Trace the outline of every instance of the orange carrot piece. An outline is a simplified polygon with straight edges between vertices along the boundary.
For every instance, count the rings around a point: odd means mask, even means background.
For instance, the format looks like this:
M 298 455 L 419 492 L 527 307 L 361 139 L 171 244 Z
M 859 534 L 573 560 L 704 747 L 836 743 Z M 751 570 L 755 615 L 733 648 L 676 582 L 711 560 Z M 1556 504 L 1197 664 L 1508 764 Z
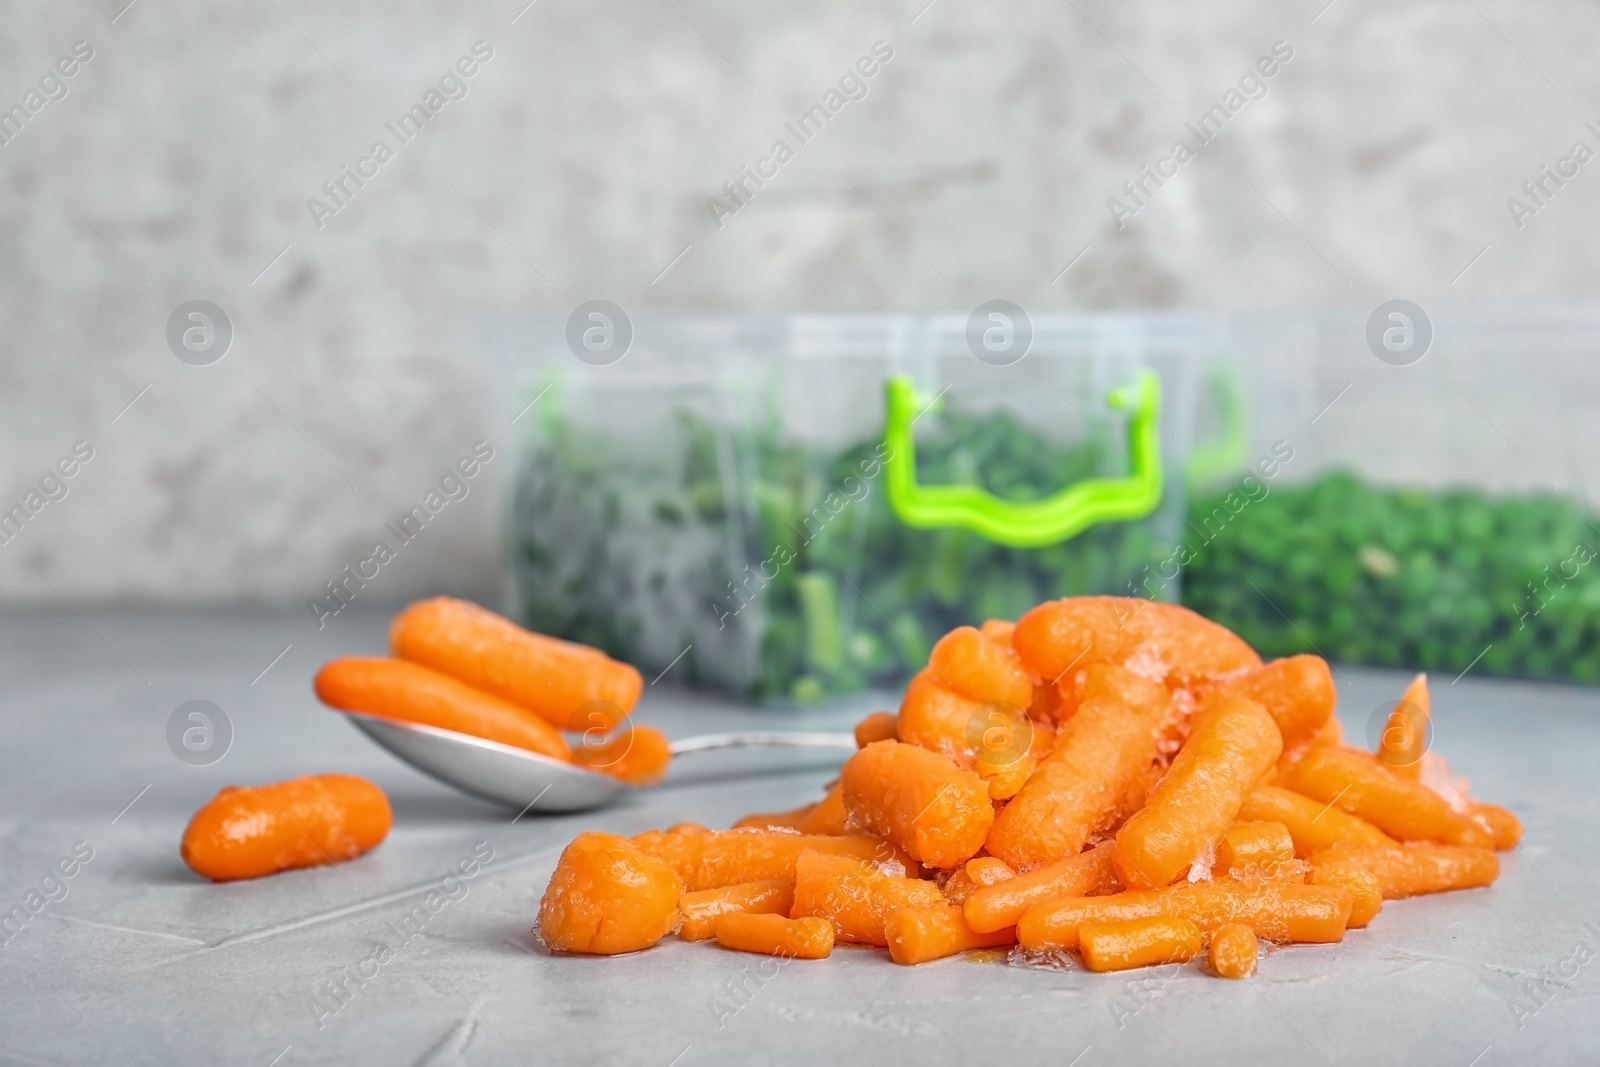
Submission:
M 1342 723 L 1336 718 L 1329 718 L 1328 720 L 1312 739 L 1310 744 L 1326 746 L 1337 746 L 1342 743 L 1343 733 Z
M 1058 734 L 1054 749 L 996 818 L 987 843 L 988 851 L 1018 870 L 1028 870 L 1078 853 L 1090 836 L 1104 821 L 1158 755 L 1157 717 L 1151 709 L 1126 706 L 1112 697 L 1097 697 L 1084 701 Z
M 1009 929 L 985 934 L 974 931 L 967 924 L 959 908 L 951 906 L 914 906 L 900 909 L 890 915 L 885 924 L 885 935 L 891 959 L 900 965 L 914 965 L 949 956 L 972 949 L 1002 947 L 1015 944 L 1015 930 Z
M 586 734 L 584 742 L 572 750 L 572 761 L 637 786 L 650 785 L 660 781 L 667 772 L 672 757 L 669 739 L 654 727 L 630 722 L 609 738 L 591 744 Z
M 886 945 L 885 923 L 891 914 L 902 908 L 914 906 L 945 907 L 945 900 L 934 882 L 888 875 L 869 863 L 846 856 L 806 851 L 800 855 L 795 867 L 794 902 L 790 917 L 816 916 L 830 920 L 834 927 L 836 941 Z
M 686 891 L 691 892 L 762 880 L 794 880 L 797 857 L 809 850 L 883 862 L 894 860 L 894 852 L 886 843 L 875 837 L 806 835 L 787 831 L 731 830 L 680 835 L 650 830 L 631 839 L 640 849 L 664 861 L 678 873 Z
M 842 783 L 836 781 L 829 789 L 823 800 L 814 805 L 806 819 L 796 828 L 803 834 L 843 835 L 851 832 L 847 811 L 844 804 Z
M 1456 812 L 1445 799 L 1423 784 L 1400 776 L 1367 755 L 1343 748 L 1314 747 L 1289 769 L 1279 781 L 1282 786 L 1360 817 L 1399 840 L 1433 840 L 1456 845 L 1489 847 L 1493 840 L 1488 828 L 1466 814 Z
M 1254 872 L 1269 876 L 1291 864 L 1295 857 L 1294 843 L 1285 825 L 1278 822 L 1246 822 L 1235 826 L 1225 832 L 1217 848 L 1213 871 L 1227 873 L 1237 878 Z
M 1227 681 L 1224 690 L 1256 701 L 1271 715 L 1279 727 L 1285 750 L 1291 750 L 1311 741 L 1330 719 L 1336 702 L 1336 694 L 1329 666 L 1322 657 L 1314 655 L 1297 655 L 1272 661 Z
M 1521 822 L 1516 815 L 1504 807 L 1487 802 L 1469 801 L 1476 814 L 1485 820 L 1490 827 L 1494 850 L 1501 851 L 1513 848 L 1520 842 L 1523 830 Z
M 1082 897 L 1104 888 L 1112 882 L 1111 843 L 1106 844 L 1023 874 L 979 888 L 969 895 L 963 907 L 964 915 L 973 929 L 982 932 L 991 932 L 1014 926 L 1031 907 L 1059 898 Z
M 852 824 L 879 835 L 907 852 L 912 858 L 930 867 L 949 868 L 963 863 L 981 849 L 994 819 L 986 785 L 975 773 L 958 768 L 949 758 L 919 747 L 895 741 L 881 741 L 858 751 L 845 762 L 841 775 L 844 802 Z
M 1254 971 L 1257 963 L 1258 940 L 1253 930 L 1242 924 L 1231 923 L 1220 927 L 1212 933 L 1208 953 L 1208 959 L 1212 970 L 1221 977 L 1235 979 L 1245 978 Z
M 967 861 L 964 870 L 977 886 L 990 886 L 1016 877 L 1016 872 L 1001 859 L 991 856 L 979 856 Z
M 1028 950 L 1067 949 L 1077 946 L 1079 928 L 1086 923 L 1120 922 L 1161 915 L 1187 919 L 1207 931 L 1232 922 L 1247 925 L 1262 939 L 1278 942 L 1332 943 L 1342 939 L 1352 905 L 1350 894 L 1343 888 L 1275 883 L 1200 882 L 1093 897 L 1057 899 L 1035 906 L 1023 915 L 1017 926 L 1019 943 Z
M 969 737 L 973 723 L 981 718 L 979 710 L 983 702 L 966 697 L 945 686 L 930 667 L 916 673 L 907 685 L 897 719 L 897 738 L 902 742 L 916 745 L 944 755 L 962 765 L 971 766 L 976 746 Z
M 1079 928 L 1079 949 L 1086 967 L 1093 972 L 1114 971 L 1165 963 L 1185 962 L 1202 951 L 1202 932 L 1196 924 L 1186 919 L 1158 915 L 1124 922 L 1084 923 Z
M 1352 909 L 1347 924 L 1349 928 L 1364 928 L 1381 910 L 1383 898 L 1381 885 L 1376 875 L 1353 859 L 1325 854 L 1321 860 L 1313 864 L 1309 884 L 1343 887 L 1352 895 Z
M 1341 843 L 1392 845 L 1395 841 L 1372 824 L 1331 805 L 1279 787 L 1260 785 L 1247 794 L 1239 813 L 1241 820 L 1282 823 L 1293 840 L 1296 856 L 1306 859 L 1319 850 Z
M 1012 642 L 1025 671 L 1052 683 L 1071 669 L 1082 669 L 1095 662 L 1123 664 L 1138 655 L 1143 662 L 1164 664 L 1166 685 L 1186 688 L 1231 672 L 1260 665 L 1260 658 L 1245 642 L 1225 628 L 1177 605 L 1126 597 L 1088 596 L 1059 599 L 1033 607 L 1018 620 Z
M 396 617 L 390 627 L 390 648 L 395 657 L 419 663 L 534 712 L 559 729 L 582 731 L 597 727 L 603 734 L 612 731 L 635 705 L 642 687 L 642 677 L 634 667 L 615 661 L 596 649 L 533 633 L 468 601 L 442 597 L 413 603 Z
M 1499 876 L 1499 859 L 1490 849 L 1422 843 L 1408 843 L 1397 847 L 1339 845 L 1318 854 L 1312 860 L 1315 865 L 1330 860 L 1349 860 L 1369 870 L 1376 876 L 1384 899 L 1394 899 L 1423 894 L 1486 886 Z
M 822 959 L 830 956 L 834 943 L 834 929 L 828 921 L 813 917 L 790 918 L 781 914 L 733 912 L 719 916 L 715 922 L 715 938 L 722 947 L 740 951 L 765 954 L 791 959 Z
M 995 618 L 991 618 L 984 621 L 979 628 L 980 632 L 989 639 L 1006 648 L 1011 648 L 1013 632 L 1017 623 L 1012 621 Z
M 964 867 L 955 870 L 944 882 L 941 891 L 949 903 L 959 907 L 980 887 Z
M 1390 714 L 1380 736 L 1375 754 L 1379 763 L 1402 777 L 1417 779 L 1421 778 L 1422 758 L 1427 748 L 1428 722 L 1431 712 L 1431 702 L 1425 673 L 1418 673 Z
M 325 774 L 303 777 L 261 786 L 226 786 L 192 816 L 181 839 L 180 856 L 193 871 L 215 882 L 255 878 L 285 870 L 332 864 L 359 856 L 383 842 L 391 826 L 392 814 L 387 798 L 377 786 L 362 778 L 343 774 Z
M 1246 794 L 1279 757 L 1282 741 L 1276 723 L 1256 701 L 1230 694 L 1223 694 L 1195 715 L 1189 738 L 1145 803 L 1117 832 L 1114 865 L 1119 879 L 1130 888 L 1153 888 L 1166 885 L 1187 871 L 1206 850 L 1213 847 L 1235 820 Z
M 1024 710 L 1033 698 L 1033 683 L 1010 648 L 989 639 L 973 626 L 962 626 L 948 632 L 934 646 L 930 654 L 929 667 L 944 685 L 965 697 L 983 703 L 1003 701 Z
M 543 719 L 510 702 L 471 687 L 447 675 L 404 660 L 375 657 L 344 657 L 325 663 L 313 680 L 314 691 L 321 702 L 344 711 L 359 712 L 445 729 L 528 750 L 562 760 L 571 760 L 571 751 L 558 730 Z
M 898 717 L 893 713 L 885 711 L 871 713 L 854 727 L 854 736 L 858 749 L 879 740 L 897 739 Z
M 810 804 L 786 812 L 770 813 L 754 813 L 743 817 L 734 822 L 732 829 L 790 829 L 805 832 L 801 827 L 816 805 Z
M 986 783 L 990 800 L 1007 800 L 1019 792 L 1039 763 L 1052 750 L 1054 734 L 1050 725 L 1030 719 L 1023 710 L 1009 703 L 996 701 L 980 707 L 969 725 L 969 739 L 975 742 L 973 769 Z
M 784 880 L 764 880 L 682 894 L 677 906 L 682 918 L 677 933 L 684 941 L 700 941 L 714 937 L 716 920 L 721 916 L 732 913 L 775 913 L 787 916 L 793 904 L 793 884 Z
M 625 837 L 586 831 L 573 840 L 563 852 L 539 905 L 537 931 L 552 951 L 579 952 L 607 955 L 639 950 L 655 944 L 672 929 L 678 917 L 677 904 L 684 891 L 680 878 L 668 865 L 642 851 Z

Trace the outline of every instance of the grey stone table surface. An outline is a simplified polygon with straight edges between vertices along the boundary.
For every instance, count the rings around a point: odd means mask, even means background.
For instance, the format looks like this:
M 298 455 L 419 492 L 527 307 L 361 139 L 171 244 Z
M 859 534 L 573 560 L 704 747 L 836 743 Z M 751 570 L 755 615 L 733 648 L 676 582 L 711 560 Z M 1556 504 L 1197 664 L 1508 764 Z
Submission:
M 385 616 L 349 613 L 319 633 L 305 616 L 260 613 L 105 610 L 0 615 L 0 908 L 10 916 L 0 951 L 0 1062 L 59 1064 L 620 1064 L 650 1067 L 761 1063 L 1100 1064 L 1198 1063 L 1499 1065 L 1600 1063 L 1595 1002 L 1600 993 L 1600 904 L 1594 894 L 1600 851 L 1598 691 L 1477 679 L 1436 680 L 1436 745 L 1478 794 L 1509 805 L 1526 820 L 1526 838 L 1492 888 L 1388 904 L 1374 924 L 1337 945 L 1274 950 L 1251 981 L 1225 982 L 1186 967 L 1173 974 L 1096 975 L 958 958 L 903 970 L 872 949 L 840 949 L 829 962 L 788 964 L 670 940 L 646 953 L 607 959 L 552 958 L 529 932 L 540 895 L 562 845 L 583 828 L 629 833 L 688 819 L 719 826 L 748 811 L 784 809 L 816 797 L 831 769 L 766 761 L 752 778 L 719 764 L 589 815 L 518 818 L 453 793 L 397 763 L 312 699 L 309 676 L 329 656 L 382 651 Z M 176 846 L 189 814 L 222 786 L 335 770 L 368 775 L 390 794 L 396 825 L 383 847 L 351 863 L 218 887 L 184 868 Z M 803 719 L 671 689 L 671 676 L 647 688 L 638 715 L 676 735 L 746 723 L 846 721 L 870 702 Z M 234 727 L 228 754 L 205 768 L 178 761 L 165 740 L 169 715 L 192 698 L 216 702 Z M 1341 716 L 1354 734 L 1404 680 L 1391 672 L 1340 670 Z M 472 879 L 444 881 L 461 860 L 489 857 Z

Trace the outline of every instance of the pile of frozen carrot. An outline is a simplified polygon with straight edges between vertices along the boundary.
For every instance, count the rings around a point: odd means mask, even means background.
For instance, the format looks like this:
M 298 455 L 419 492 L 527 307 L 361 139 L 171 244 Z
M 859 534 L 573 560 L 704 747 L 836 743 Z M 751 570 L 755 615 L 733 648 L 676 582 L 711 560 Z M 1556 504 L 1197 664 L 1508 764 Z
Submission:
M 636 837 L 584 832 L 565 849 L 540 904 L 537 931 L 554 951 L 614 954 L 647 948 L 666 936 L 793 958 L 824 958 L 838 942 L 883 946 L 896 963 L 916 964 L 976 948 L 1016 947 L 1026 957 L 1058 961 L 1073 951 L 1095 972 L 1187 960 L 1202 954 L 1214 974 L 1241 978 L 1255 968 L 1259 943 L 1333 942 L 1372 921 L 1386 899 L 1487 885 L 1499 874 L 1495 850 L 1515 846 L 1522 828 L 1510 811 L 1468 798 L 1438 755 L 1425 751 L 1429 698 L 1421 676 L 1396 703 L 1376 753 L 1343 745 L 1329 666 L 1315 655 L 1265 662 L 1235 634 L 1177 606 L 1126 598 L 1079 596 L 1038 605 L 1014 624 L 997 620 L 945 634 L 904 695 L 898 714 L 876 713 L 857 725 L 857 750 L 821 801 L 792 812 L 747 816 L 725 831 L 687 823 Z
M 651 727 L 624 722 L 643 688 L 639 672 L 595 649 L 533 633 L 468 601 L 440 598 L 414 603 L 394 619 L 389 634 L 392 657 L 349 657 L 330 661 L 318 672 L 313 686 L 321 701 L 338 709 L 443 728 L 579 764 L 635 784 L 653 783 L 665 773 L 671 755 L 666 737 Z M 226 787 L 193 816 L 182 839 L 181 854 L 191 869 L 215 881 L 243 879 L 353 858 L 381 844 L 392 824 L 392 813 L 384 793 L 364 778 L 325 773 L 260 786 Z M 570 745 L 562 731 L 577 737 Z

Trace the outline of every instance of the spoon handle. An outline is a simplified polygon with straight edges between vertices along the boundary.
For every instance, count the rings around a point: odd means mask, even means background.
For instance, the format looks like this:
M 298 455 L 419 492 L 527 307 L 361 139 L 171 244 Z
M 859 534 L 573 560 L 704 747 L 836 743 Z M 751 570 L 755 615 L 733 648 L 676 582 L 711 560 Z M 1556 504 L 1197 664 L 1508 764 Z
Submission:
M 672 742 L 670 747 L 673 756 L 715 750 L 741 748 L 826 748 L 854 750 L 857 746 L 854 736 L 849 733 L 786 731 L 741 731 L 696 736 Z

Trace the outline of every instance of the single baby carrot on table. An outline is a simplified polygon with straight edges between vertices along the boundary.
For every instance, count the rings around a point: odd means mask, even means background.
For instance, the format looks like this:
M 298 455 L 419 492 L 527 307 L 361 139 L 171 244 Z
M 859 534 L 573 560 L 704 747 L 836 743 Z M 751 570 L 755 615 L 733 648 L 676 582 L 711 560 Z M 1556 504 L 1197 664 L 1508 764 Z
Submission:
M 945 901 L 935 882 L 888 875 L 869 863 L 847 856 L 812 851 L 800 854 L 795 867 L 794 896 L 790 917 L 814 916 L 830 920 L 834 927 L 836 941 L 886 945 L 885 923 L 897 909 L 914 906 L 947 907 Z
M 879 835 L 903 849 L 914 859 L 931 867 L 948 868 L 965 862 L 982 848 L 994 817 L 986 785 L 978 775 L 955 765 L 949 758 L 914 745 L 882 740 L 858 751 L 847 760 L 841 772 L 842 796 L 852 824 Z
M 608 955 L 648 948 L 670 932 L 677 919 L 677 904 L 684 891 L 681 879 L 668 865 L 642 851 L 626 838 L 604 833 L 586 832 L 579 835 L 564 850 L 539 905 L 537 931 L 551 951 L 580 952 Z
M 636 704 L 643 679 L 634 667 L 615 661 L 598 650 L 531 632 L 468 601 L 442 597 L 413 603 L 396 617 L 390 627 L 391 652 L 397 657 L 419 663 L 534 712 L 559 729 L 582 731 L 594 728 L 610 733 Z
M 1146 707 L 1130 707 L 1109 696 L 1086 699 L 1062 728 L 1054 748 L 996 818 L 987 843 L 988 851 L 1018 870 L 1031 869 L 1078 853 L 1090 836 L 1158 755 L 1157 711 Z
M 670 743 L 663 733 L 651 726 L 631 722 L 624 724 L 615 735 L 592 743 L 586 734 L 583 743 L 572 749 L 572 761 L 638 786 L 654 784 L 665 776 L 672 757 Z
M 1313 853 L 1340 843 L 1391 845 L 1396 841 L 1368 822 L 1329 804 L 1283 788 L 1260 785 L 1247 794 L 1238 815 L 1242 820 L 1280 823 L 1286 827 L 1293 841 L 1296 855 L 1308 859 Z
M 780 914 L 733 912 L 719 916 L 715 921 L 715 938 L 722 947 L 740 951 L 765 954 L 794 959 L 822 959 L 830 955 L 834 942 L 834 927 L 824 919 L 813 917 L 790 918 Z
M 254 878 L 285 870 L 331 864 L 364 854 L 385 840 L 393 819 L 388 799 L 378 787 L 361 777 L 324 773 L 261 786 L 226 786 L 192 816 L 181 839 L 180 855 L 193 871 L 215 882 Z
M 890 914 L 885 923 L 885 936 L 891 959 L 900 965 L 914 965 L 949 956 L 972 949 L 1010 946 L 1016 942 L 1014 928 L 984 934 L 975 931 L 967 924 L 959 907 L 945 906 L 914 906 L 902 908 Z
M 1350 894 L 1341 887 L 1272 883 L 1240 883 L 1200 882 L 1093 897 L 1057 899 L 1034 906 L 1017 923 L 1018 943 L 1030 950 L 1076 948 L 1079 929 L 1085 923 L 1121 922 L 1157 916 L 1185 918 L 1207 931 L 1232 922 L 1247 925 L 1262 939 L 1278 942 L 1331 943 L 1342 939 L 1352 905 Z
M 466 734 L 564 760 L 571 760 L 571 750 L 559 731 L 543 719 L 510 702 L 471 687 L 451 677 L 415 663 L 382 657 L 343 657 L 328 662 L 317 673 L 312 684 L 318 699 L 334 708 L 412 722 Z
M 1282 740 L 1275 722 L 1256 701 L 1230 694 L 1222 694 L 1195 715 L 1189 738 L 1145 803 L 1117 832 L 1113 862 L 1119 879 L 1130 888 L 1151 888 L 1167 885 L 1189 869 L 1204 850 L 1214 845 L 1234 822 L 1246 794 L 1280 756 Z
M 1242 924 L 1231 923 L 1218 928 L 1212 933 L 1208 950 L 1208 960 L 1213 971 L 1221 977 L 1235 979 L 1244 978 L 1254 971 L 1257 962 L 1258 940 L 1254 932 L 1249 927 Z
M 1005 701 L 1021 709 L 1026 709 L 1033 699 L 1033 682 L 1010 648 L 991 639 L 972 626 L 962 626 L 948 632 L 934 646 L 929 657 L 929 668 L 941 682 L 963 696 L 980 702 Z
M 682 894 L 677 907 L 682 917 L 677 933 L 685 941 L 700 941 L 714 936 L 716 920 L 721 916 L 735 912 L 788 914 L 793 905 L 793 883 L 785 880 L 764 880 Z
M 1499 859 L 1490 849 L 1422 843 L 1408 843 L 1397 847 L 1337 845 L 1313 857 L 1314 866 L 1336 860 L 1351 861 L 1369 870 L 1377 878 L 1383 898 L 1388 899 L 1490 885 L 1499 875 Z
M 1399 840 L 1433 840 L 1456 845 L 1488 847 L 1493 843 L 1489 828 L 1466 814 L 1456 812 L 1446 800 L 1422 783 L 1399 776 L 1370 756 L 1344 749 L 1315 746 L 1286 771 L 1279 782 L 1283 787 L 1337 807 L 1363 819 Z
M 662 860 L 678 873 L 686 891 L 692 892 L 754 881 L 794 879 L 797 858 L 806 851 L 830 853 L 867 860 L 888 861 L 895 859 L 895 851 L 879 838 L 864 836 L 827 836 L 765 830 L 732 830 L 682 834 L 650 831 L 634 836 L 633 843 L 644 851 Z
M 975 931 L 991 932 L 1015 926 L 1025 912 L 1037 904 L 1060 898 L 1085 896 L 1109 884 L 1113 878 L 1110 841 L 1100 846 L 1023 874 L 975 889 L 967 898 L 963 906 L 965 917 Z
M 1124 922 L 1086 923 L 1079 927 L 1079 949 L 1086 967 L 1095 972 L 1115 971 L 1156 964 L 1188 961 L 1202 951 L 1202 932 L 1196 924 L 1187 919 L 1158 915 Z

